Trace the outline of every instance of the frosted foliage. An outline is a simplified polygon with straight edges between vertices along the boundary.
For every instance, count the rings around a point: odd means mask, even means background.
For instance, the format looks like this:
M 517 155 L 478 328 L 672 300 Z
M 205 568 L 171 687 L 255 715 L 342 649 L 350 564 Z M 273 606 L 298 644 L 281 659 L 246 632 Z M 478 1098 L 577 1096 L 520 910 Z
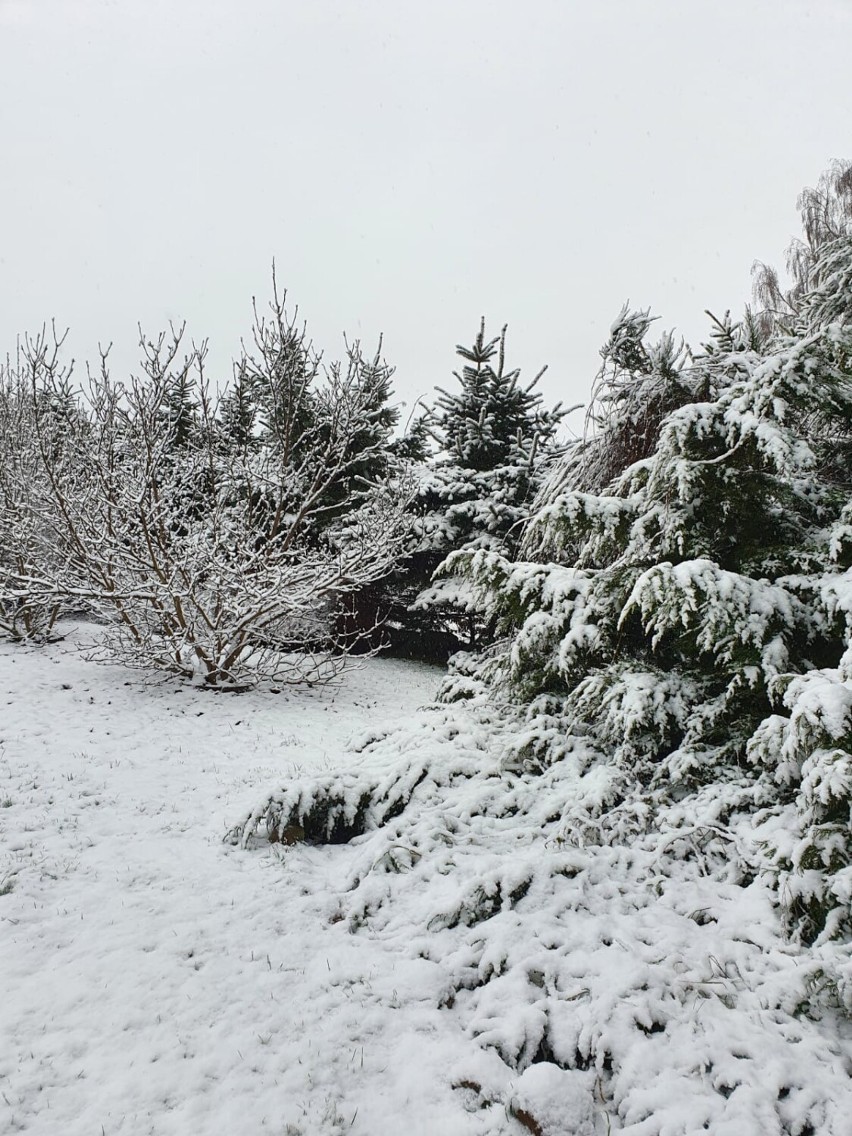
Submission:
M 662 739 L 669 739 L 683 734 L 696 694 L 695 686 L 678 675 L 667 675 L 659 671 L 640 671 L 626 666 L 618 672 L 594 672 L 580 682 L 573 693 L 571 707 L 578 723 L 594 723 L 596 741 L 601 746 L 611 750 L 616 759 L 634 757 L 647 752 L 655 753 Z
M 850 845 L 852 826 L 852 683 L 835 670 L 823 670 L 796 677 L 786 688 L 783 699 L 790 714 L 770 716 L 755 733 L 749 745 L 749 758 L 773 767 L 777 781 L 795 788 L 795 810 L 788 819 L 789 827 L 774 833 L 771 842 L 779 887 L 790 917 L 801 935 L 823 939 L 852 936 L 852 875 Z
M 435 963 L 446 977 L 441 1004 L 476 1046 L 521 1075 L 505 1108 L 530 1131 L 564 1133 L 548 1103 L 561 1094 L 574 1126 L 631 1136 L 847 1136 L 852 1105 L 852 592 L 847 536 L 852 435 L 852 326 L 810 318 L 806 301 L 792 331 L 767 343 L 753 322 L 717 321 L 714 344 L 695 356 L 644 344 L 648 313 L 624 313 L 607 349 L 598 434 L 573 448 L 545 485 L 515 561 L 506 549 L 471 548 L 452 555 L 444 571 L 463 578 L 498 639 L 486 652 L 454 658 L 437 706 L 344 759 L 346 779 L 274 787 L 237 828 L 244 844 L 294 823 L 338 835 L 335 818 L 342 815 L 354 854 L 338 892 L 348 928 Z M 497 1099 L 484 1072 L 463 1082 L 475 1106 Z M 632 381 L 657 400 L 646 415 L 632 398 Z M 834 261 L 817 259 L 833 281 L 845 279 Z M 626 428 L 606 407 L 629 410 Z
M 535 548 L 538 556 L 562 559 L 573 552 L 584 564 L 596 565 L 604 560 L 635 517 L 635 503 L 633 499 L 576 492 L 562 494 L 538 511 L 531 521 L 525 537 L 525 548 Z
M 639 577 L 625 605 L 622 620 L 635 610 L 641 615 L 644 630 L 654 648 L 668 635 L 688 633 L 696 651 L 711 653 L 718 662 L 729 665 L 746 649 L 769 677 L 785 670 L 789 655 L 784 639 L 800 632 L 808 623 L 808 613 L 799 601 L 782 587 L 724 570 L 710 560 L 698 559 L 674 565 L 667 563 L 655 565 Z
M 527 618 L 513 645 L 511 659 L 512 671 L 520 677 L 528 659 L 545 657 L 549 646 L 555 650 L 555 670 L 560 674 L 570 671 L 577 663 L 578 658 L 584 656 L 598 645 L 601 633 L 589 604 L 582 602 L 586 599 L 594 599 L 584 577 L 570 569 L 562 573 L 550 573 L 540 592 L 543 608 L 532 612 Z M 507 583 L 507 588 L 518 584 L 514 571 Z M 521 601 L 526 587 L 521 587 Z
M 658 342 L 652 343 L 645 338 L 654 320 L 648 310 L 631 311 L 626 304 L 612 325 L 609 338 L 601 350 L 602 364 L 594 384 L 582 442 L 571 449 L 567 460 L 549 481 L 544 496 L 551 497 L 568 482 L 583 490 L 604 491 L 625 468 L 647 457 L 655 449 L 661 424 L 673 409 L 697 398 L 706 384 L 693 382 L 694 375 L 684 364 L 687 353 L 683 342 L 678 343 L 673 333 L 664 333 Z
M 416 521 L 416 532 L 422 548 L 445 552 L 466 542 L 493 539 L 498 544 L 506 532 L 525 517 L 524 501 L 529 491 L 529 470 L 523 465 L 503 467 L 481 472 L 450 466 L 439 466 L 425 473 L 420 482 L 419 495 L 434 506 Z
M 467 580 L 456 577 L 445 577 L 438 580 L 420 593 L 412 606 L 414 610 L 436 606 L 446 606 L 465 613 L 473 613 L 479 611 L 475 590 Z
M 480 1108 L 495 1095 L 485 1065 L 473 1056 L 477 1049 L 520 1073 L 505 1107 L 514 1115 L 532 1118 L 543 1132 L 559 1136 L 617 1131 L 632 1136 L 692 1136 L 696 1132 L 789 1136 L 810 1130 L 832 1136 L 845 1134 L 852 1094 L 849 1072 L 852 1037 L 834 1007 L 839 996 L 852 1005 L 848 952 L 828 941 L 807 949 L 784 941 L 763 843 L 773 824 L 790 820 L 772 813 L 756 831 L 742 805 L 752 791 L 746 783 L 719 785 L 646 813 L 639 793 L 608 810 L 608 824 L 579 825 L 607 784 L 606 768 L 590 744 L 576 737 L 563 759 L 541 773 L 519 768 L 514 751 L 523 723 L 495 711 L 488 698 L 423 711 L 410 725 L 367 735 L 349 756 L 346 775 L 283 785 L 261 798 L 235 834 L 249 847 L 266 824 L 273 832 L 308 822 L 319 796 L 357 822 L 347 874 L 332 885 L 350 931 L 383 943 L 401 959 L 424 958 L 442 969 L 442 1009 L 474 1045 L 462 1089 Z
M 848 564 L 852 556 L 852 504 L 847 504 L 831 527 L 830 534 L 829 555 L 833 564 Z
M 847 215 L 846 226 L 847 233 L 829 242 L 823 250 L 813 276 L 813 286 L 802 306 L 804 316 L 811 325 L 826 325 L 848 316 L 850 311 L 850 297 L 852 293 L 852 257 L 850 251 L 852 240 L 848 232 L 849 220 Z M 847 191 L 847 211 L 849 203 L 849 196 Z
M 852 631 L 852 571 L 847 571 L 841 574 L 834 572 L 826 573 L 817 583 L 820 602 L 824 607 L 828 618 L 841 618 L 848 631 Z M 831 535 L 833 540 L 836 529 L 833 529 Z
M 781 807 L 800 835 L 795 845 L 773 830 L 772 870 L 789 930 L 804 940 L 847 936 L 850 836 L 846 709 L 840 689 L 852 674 L 852 588 L 847 571 L 849 438 L 852 434 L 851 336 L 846 324 L 804 324 L 794 334 L 777 340 L 763 353 L 733 349 L 694 359 L 693 370 L 713 369 L 703 388 L 718 391 L 713 399 L 677 406 L 661 421 L 655 450 L 626 469 L 600 494 L 572 485 L 573 457 L 551 482 L 522 542 L 526 562 L 515 564 L 486 552 L 457 558 L 453 567 L 471 579 L 483 609 L 507 638 L 482 666 L 502 695 L 529 703 L 519 756 L 542 766 L 565 759 L 565 735 L 578 735 L 616 771 L 602 782 L 597 805 L 603 813 L 640 784 L 652 809 L 674 794 L 750 777 L 754 790 L 750 806 Z

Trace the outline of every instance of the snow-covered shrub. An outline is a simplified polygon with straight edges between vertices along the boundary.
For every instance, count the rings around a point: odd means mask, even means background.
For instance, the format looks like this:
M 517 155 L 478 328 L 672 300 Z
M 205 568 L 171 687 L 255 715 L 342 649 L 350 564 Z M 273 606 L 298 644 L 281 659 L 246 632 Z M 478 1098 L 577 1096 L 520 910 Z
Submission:
M 36 416 L 40 418 L 46 443 L 58 461 L 85 425 L 72 412 L 71 372 L 58 368 L 59 343 L 50 344 L 44 332 L 32 344 L 27 362 L 19 355 L 15 364 L 0 365 L 0 633 L 14 640 L 43 643 L 51 638 L 56 621 L 68 599 L 55 584 L 66 550 L 49 503 L 51 489 L 37 443 Z M 58 379 L 49 399 L 31 385 L 48 356 Z
M 253 348 L 238 364 L 236 389 L 219 406 L 205 377 L 203 346 L 181 354 L 181 331 L 142 342 L 142 375 L 123 383 L 111 378 L 105 357 L 83 393 L 72 391 L 57 359 L 42 339 L 26 342 L 27 381 L 15 389 L 28 408 L 32 438 L 21 448 L 13 480 L 18 512 L 6 508 L 0 523 L 11 523 L 19 557 L 3 574 L 13 597 L 23 588 L 43 601 L 86 603 L 106 624 L 105 649 L 127 664 L 179 673 L 206 687 L 237 687 L 265 678 L 280 681 L 318 680 L 334 673 L 358 634 L 336 635 L 335 621 L 343 598 L 387 574 L 401 550 L 406 529 L 404 485 L 391 483 L 384 452 L 392 419 L 383 410 L 391 369 L 350 345 L 345 363 L 324 367 L 275 294 L 268 317 L 257 316 Z M 28 484 L 25 461 L 34 454 L 37 477 Z
M 335 922 L 383 941 L 396 957 L 427 959 L 443 973 L 442 1008 L 472 1040 L 469 1069 L 459 1073 L 458 1088 L 478 1108 L 501 1096 L 486 1056 L 521 1074 L 507 1110 L 520 1109 L 543 1129 L 549 1110 L 539 1093 L 523 1094 L 540 1078 L 556 1083 L 559 1068 L 575 1075 L 562 1085 L 566 1118 L 575 1104 L 588 1132 L 621 1131 L 632 1136 L 691 1136 L 697 1132 L 789 1136 L 808 1132 L 842 1136 L 852 1099 L 843 1034 L 830 1004 L 849 994 L 849 957 L 828 941 L 806 953 L 785 943 L 761 866 L 765 858 L 748 816 L 754 789 L 747 783 L 709 784 L 680 800 L 625 798 L 623 785 L 612 792 L 612 766 L 587 739 L 562 737 L 561 759 L 542 767 L 518 758 L 515 747 L 524 730 L 515 712 L 477 694 L 463 702 L 426 708 L 408 724 L 373 732 L 355 744 L 340 774 L 290 782 L 263 795 L 232 835 L 248 846 L 258 828 L 274 837 L 295 825 L 317 843 L 348 836 L 351 844 L 327 899 Z M 299 871 L 299 849 L 288 850 L 287 870 Z

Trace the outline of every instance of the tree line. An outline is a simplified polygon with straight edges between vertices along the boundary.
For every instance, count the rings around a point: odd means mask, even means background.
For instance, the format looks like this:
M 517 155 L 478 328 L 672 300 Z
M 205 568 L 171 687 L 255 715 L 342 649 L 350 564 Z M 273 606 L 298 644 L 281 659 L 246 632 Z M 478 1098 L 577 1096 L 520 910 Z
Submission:
M 773 878 L 788 930 L 802 942 L 823 944 L 852 936 L 852 164 L 836 162 L 800 198 L 804 234 L 788 252 L 790 287 L 783 290 L 773 269 L 755 266 L 755 303 L 739 318 L 712 318 L 707 344 L 692 352 L 668 333 L 652 341 L 650 312 L 622 310 L 606 346 L 584 437 L 557 465 L 537 500 L 517 557 L 488 550 L 454 553 L 445 568 L 471 583 L 477 604 L 495 629 L 495 648 L 451 670 L 445 697 L 468 697 L 478 689 L 524 709 L 514 754 L 519 767 L 544 772 L 569 757 L 579 777 L 581 803 L 563 820 L 571 838 L 596 843 L 642 840 L 665 810 L 681 810 L 692 826 L 679 854 L 727 866 L 758 861 Z M 831 998 L 852 1010 L 852 988 L 847 968 L 817 978 Z
M 773 269 L 755 266 L 755 303 L 739 317 L 712 317 L 707 342 L 693 350 L 668 332 L 654 340 L 650 310 L 622 308 L 605 346 L 582 437 L 564 446 L 558 436 L 564 410 L 552 407 L 506 363 L 506 332 L 489 338 L 482 324 L 471 347 L 460 347 L 456 382 L 400 437 L 395 437 L 389 365 L 353 342 L 342 361 L 325 365 L 275 290 L 268 312 L 256 311 L 252 340 L 222 397 L 210 393 L 203 346 L 185 350 L 180 329 L 142 343 L 142 373 L 123 382 L 112 379 L 106 356 L 81 390 L 62 361 L 61 343 L 43 334 L 25 342 L 0 383 L 0 620 L 7 636 L 34 641 L 49 639 L 63 611 L 84 611 L 105 625 L 96 648 L 128 664 L 175 672 L 216 690 L 260 681 L 315 681 L 333 673 L 347 652 L 383 645 L 443 658 L 458 645 L 444 688 L 444 700 L 482 696 L 519 716 L 511 765 L 531 777 L 569 764 L 574 804 L 560 821 L 571 838 L 602 844 L 640 839 L 667 809 L 691 817 L 682 855 L 745 868 L 744 840 L 772 875 L 790 933 L 809 943 L 849 938 L 852 925 L 852 164 L 837 162 L 800 197 L 804 236 L 789 249 L 787 289 Z M 852 1007 L 848 974 L 825 979 L 846 1009 Z
M 515 548 L 524 515 L 556 450 L 561 408 L 545 409 L 540 395 L 505 362 L 506 331 L 487 339 L 484 320 L 472 348 L 459 348 L 458 390 L 440 393 L 400 438 L 394 432 L 399 412 L 392 402 L 392 368 L 382 356 L 347 341 L 344 359 L 326 364 L 273 281 L 273 297 L 266 311 L 255 306 L 251 339 L 234 366 L 233 380 L 221 394 L 207 377 L 205 344 L 187 344 L 183 327 L 141 340 L 141 370 L 127 380 L 112 377 L 107 351 L 81 385 L 63 360 L 63 338 L 45 331 L 25 339 L 0 380 L 0 631 L 17 640 L 47 641 L 63 612 L 85 613 L 105 626 L 97 651 L 130 665 L 174 672 L 205 686 L 236 688 L 260 681 L 319 681 L 334 673 L 349 652 L 382 648 L 443 662 L 456 647 L 476 645 L 486 633 L 481 621 L 445 581 L 430 592 L 431 573 L 450 551 L 464 547 Z

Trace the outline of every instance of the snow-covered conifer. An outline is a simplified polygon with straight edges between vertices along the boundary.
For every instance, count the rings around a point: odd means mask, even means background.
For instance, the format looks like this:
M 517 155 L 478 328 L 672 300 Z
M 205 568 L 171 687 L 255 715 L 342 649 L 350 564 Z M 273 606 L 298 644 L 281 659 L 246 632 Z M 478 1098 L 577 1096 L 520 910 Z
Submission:
M 412 508 L 416 514 L 414 546 L 391 589 L 396 592 L 396 614 L 405 629 L 416 632 L 420 643 L 437 645 L 436 655 L 450 643 L 479 647 L 487 636 L 487 630 L 471 600 L 470 589 L 460 577 L 445 576 L 430 582 L 435 570 L 450 553 L 461 548 L 489 548 L 514 554 L 528 510 L 556 451 L 558 427 L 566 412 L 559 404 L 549 410 L 536 388 L 544 369 L 530 383 L 522 383 L 520 369 L 509 369 L 506 362 L 506 326 L 497 337 L 487 339 L 484 318 L 472 347 L 456 347 L 464 366 L 454 374 L 460 387 L 451 391 L 442 390 L 428 419 L 428 429 L 440 450 L 424 472 Z
M 849 725 L 842 713 L 850 642 L 843 605 L 846 571 L 832 565 L 832 549 L 842 548 L 849 497 L 848 474 L 852 431 L 852 329 L 842 316 L 852 239 L 841 238 L 822 249 L 814 267 L 820 284 L 802 299 L 796 330 L 757 352 L 743 328 L 729 328 L 729 350 L 696 356 L 678 375 L 679 387 L 707 393 L 662 417 L 654 447 L 595 493 L 584 489 L 584 464 L 575 462 L 557 495 L 550 493 L 527 530 L 521 564 L 490 551 L 455 556 L 449 566 L 465 571 L 510 644 L 491 665 L 492 678 L 530 705 L 530 721 L 558 713 L 564 735 L 583 736 L 599 754 L 594 764 L 607 770 L 602 812 L 630 805 L 640 826 L 664 803 L 712 785 L 728 811 L 740 806 L 779 808 L 800 834 L 796 842 L 776 840 L 782 900 L 803 937 L 848 933 L 852 911 L 846 880 L 852 858 Z M 548 729 L 526 731 L 529 753 L 547 762 Z M 819 705 L 818 689 L 835 709 L 829 722 Z
M 841 235 L 820 247 L 792 326 L 771 336 L 756 315 L 715 320 L 708 345 L 693 355 L 665 336 L 658 351 L 648 343 L 649 314 L 625 312 L 614 328 L 588 436 L 567 454 L 540 493 L 516 555 L 486 544 L 451 554 L 444 571 L 467 582 L 472 604 L 498 635 L 488 650 L 454 658 L 440 703 L 402 725 L 370 733 L 338 772 L 283 783 L 265 794 L 234 832 L 244 845 L 261 824 L 273 840 L 295 824 L 315 842 L 351 839 L 354 864 L 339 885 L 339 912 L 348 925 L 441 967 L 440 1004 L 487 1056 L 525 1078 L 529 1070 L 593 1072 L 601 1125 L 647 1136 L 691 1136 L 695 1131 L 845 1134 L 848 1118 L 848 1017 L 852 1005 L 852 610 L 852 332 L 848 312 L 852 238 Z M 491 1099 L 480 1080 L 464 1081 L 476 1100 Z

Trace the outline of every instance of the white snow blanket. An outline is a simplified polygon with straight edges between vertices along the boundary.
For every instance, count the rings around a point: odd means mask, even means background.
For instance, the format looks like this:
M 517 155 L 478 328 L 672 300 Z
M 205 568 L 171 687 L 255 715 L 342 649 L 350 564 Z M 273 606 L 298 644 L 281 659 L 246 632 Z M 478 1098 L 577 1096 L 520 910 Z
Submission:
M 569 758 L 533 782 L 510 776 L 501 764 L 501 722 L 474 705 L 425 709 L 439 677 L 433 669 L 380 659 L 368 661 L 333 687 L 216 695 L 86 662 L 73 650 L 73 637 L 44 650 L 0 645 L 0 1131 L 45 1136 L 212 1136 L 247 1132 L 294 1136 L 525 1136 L 694 1136 L 848 1136 L 852 1102 L 852 1037 L 847 1019 L 807 997 L 837 962 L 838 946 L 811 953 L 782 940 L 769 888 L 726 871 L 704 875 L 713 858 L 681 856 L 682 846 L 715 842 L 719 864 L 736 832 L 677 828 L 627 847 L 583 848 L 555 820 L 577 792 Z M 410 804 L 400 815 L 344 845 L 268 844 L 260 833 L 245 850 L 223 841 L 230 824 L 316 780 L 386 786 L 404 769 L 413 769 Z

